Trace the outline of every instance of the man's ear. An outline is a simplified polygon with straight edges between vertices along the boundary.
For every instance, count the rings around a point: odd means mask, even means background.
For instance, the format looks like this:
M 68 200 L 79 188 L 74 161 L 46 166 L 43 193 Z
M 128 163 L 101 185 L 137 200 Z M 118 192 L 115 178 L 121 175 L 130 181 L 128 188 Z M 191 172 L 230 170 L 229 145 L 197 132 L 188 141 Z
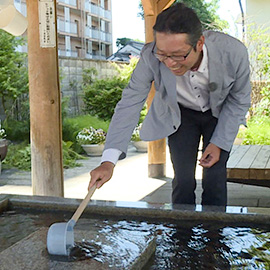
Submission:
M 198 51 L 202 51 L 203 50 L 203 46 L 205 41 L 205 37 L 202 35 L 199 39 L 197 43 L 197 49 Z

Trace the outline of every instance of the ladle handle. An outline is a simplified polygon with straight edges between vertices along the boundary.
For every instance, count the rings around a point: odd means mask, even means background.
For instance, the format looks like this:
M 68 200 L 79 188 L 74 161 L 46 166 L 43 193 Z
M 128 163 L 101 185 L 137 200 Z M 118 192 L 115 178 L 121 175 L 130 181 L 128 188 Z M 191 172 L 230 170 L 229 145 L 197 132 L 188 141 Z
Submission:
M 75 221 L 76 222 L 77 222 L 84 210 L 91 198 L 96 189 L 96 184 L 93 186 L 92 186 L 88 192 L 88 193 L 79 206 L 74 214 L 71 219 Z

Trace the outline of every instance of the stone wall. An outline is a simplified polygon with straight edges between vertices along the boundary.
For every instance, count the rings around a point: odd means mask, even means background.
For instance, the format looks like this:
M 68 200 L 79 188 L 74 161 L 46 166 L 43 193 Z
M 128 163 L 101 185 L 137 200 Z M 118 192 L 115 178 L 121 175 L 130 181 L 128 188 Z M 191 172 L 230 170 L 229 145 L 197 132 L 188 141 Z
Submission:
M 96 78 L 100 79 L 113 76 L 118 74 L 115 68 L 111 65 L 110 61 L 102 60 L 81 59 L 77 59 L 66 57 L 59 57 L 60 80 L 61 92 L 63 98 L 69 97 L 68 116 L 74 116 L 82 113 L 83 106 L 83 102 L 82 95 L 83 97 L 83 92 L 81 88 L 83 69 L 86 69 L 94 67 L 97 70 L 98 74 Z

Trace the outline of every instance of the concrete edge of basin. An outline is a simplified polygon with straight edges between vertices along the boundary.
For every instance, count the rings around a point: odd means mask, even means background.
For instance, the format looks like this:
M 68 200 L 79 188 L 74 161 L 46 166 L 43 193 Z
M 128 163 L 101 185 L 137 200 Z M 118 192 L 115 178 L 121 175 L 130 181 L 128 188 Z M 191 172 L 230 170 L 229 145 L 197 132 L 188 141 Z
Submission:
M 0 213 L 1 213 L 7 209 L 9 204 L 9 199 L 7 198 L 1 198 L 0 196 Z
M 143 269 L 150 259 L 154 254 L 156 249 L 156 238 L 154 237 L 153 239 L 149 241 L 147 246 L 146 246 L 142 252 L 141 257 L 136 260 L 133 263 L 131 267 L 131 270 L 134 270 Z
M 112 269 L 139 270 L 146 266 L 151 257 L 154 256 L 156 249 L 156 238 L 153 234 L 148 238 L 143 236 L 140 238 L 134 239 L 130 241 L 131 247 L 127 247 L 127 252 L 117 253 L 114 256 L 115 249 L 113 248 L 103 252 L 105 255 L 111 253 L 111 259 L 113 255 L 113 260 L 95 260 L 94 257 L 85 258 L 78 260 L 70 260 L 64 256 L 56 256 L 50 255 L 46 249 L 47 235 L 47 227 L 41 227 L 0 252 L 0 262 L 1 260 L 0 270 L 6 270 L 13 269 L 22 270 L 26 269 L 39 270 L 73 269 L 88 270 L 93 269 L 97 270 Z M 75 230 L 75 240 L 84 239 L 93 235 L 90 233 L 83 233 L 79 230 Z M 101 240 L 98 239 L 106 245 L 110 245 L 113 247 L 112 243 L 105 238 Z M 132 250 L 134 246 L 138 247 L 133 253 Z M 124 261 L 123 268 L 121 266 L 121 261 Z M 124 243 L 127 238 L 124 237 L 122 239 Z
M 195 206 L 185 205 L 176 207 L 169 204 L 151 204 L 143 202 L 101 201 L 94 200 L 89 203 L 84 212 L 85 215 L 89 214 L 93 214 L 101 216 L 115 216 L 124 218 L 131 217 L 141 219 L 143 218 L 165 220 L 186 220 L 190 219 L 203 221 L 204 220 L 213 220 L 223 222 L 242 222 L 257 223 L 270 224 L 269 209 L 261 209 L 256 213 L 254 208 L 251 208 L 252 213 L 247 211 L 248 208 L 239 207 L 227 212 L 226 212 L 218 207 L 208 207 L 204 210 L 198 211 Z M 13 195 L 5 194 L 0 197 L 0 212 L 9 208 L 20 208 L 35 209 L 53 211 L 61 211 L 74 212 L 77 208 L 81 201 L 81 199 L 75 199 L 55 197 L 18 195 Z

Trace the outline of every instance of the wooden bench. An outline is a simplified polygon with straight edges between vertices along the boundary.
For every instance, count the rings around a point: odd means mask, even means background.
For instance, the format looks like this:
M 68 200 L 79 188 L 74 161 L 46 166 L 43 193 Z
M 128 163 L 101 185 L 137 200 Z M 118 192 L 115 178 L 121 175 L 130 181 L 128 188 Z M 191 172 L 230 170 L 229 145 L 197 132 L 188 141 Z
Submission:
M 227 165 L 227 175 L 228 181 L 249 184 L 264 186 L 270 187 L 270 145 L 234 145 L 231 152 Z

